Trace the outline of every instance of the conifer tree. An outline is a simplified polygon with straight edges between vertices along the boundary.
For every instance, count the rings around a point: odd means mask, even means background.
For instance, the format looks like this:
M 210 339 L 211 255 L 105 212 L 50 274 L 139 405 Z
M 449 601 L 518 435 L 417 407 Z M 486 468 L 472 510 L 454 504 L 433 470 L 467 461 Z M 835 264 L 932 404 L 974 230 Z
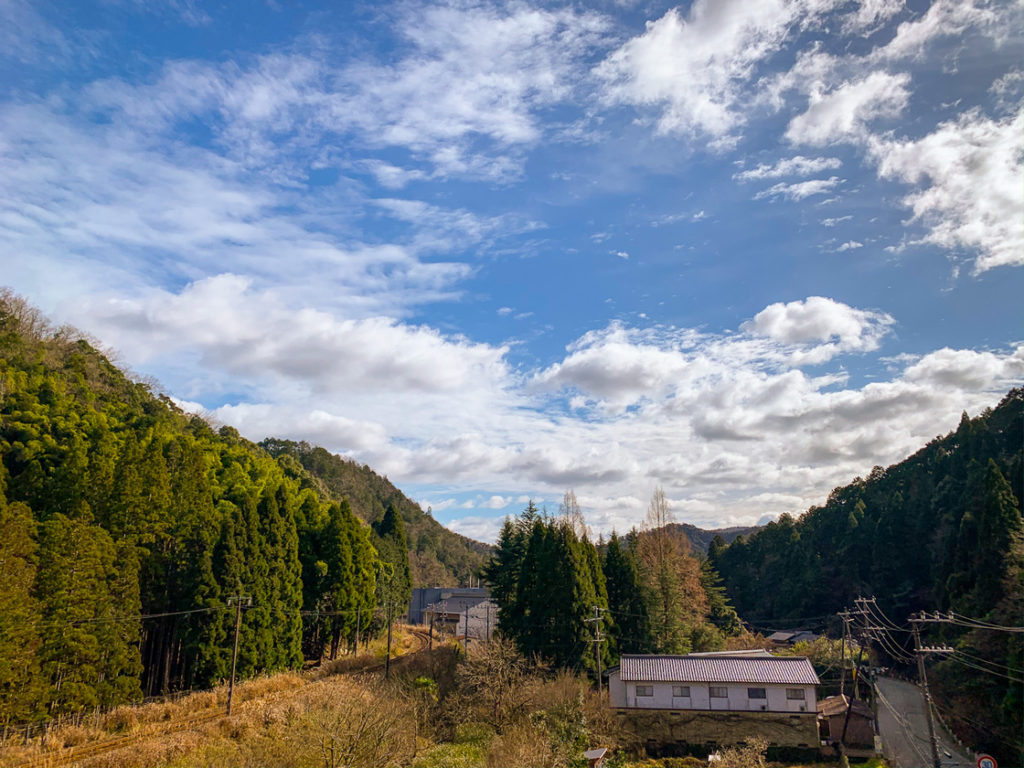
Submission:
M 39 623 L 40 607 L 32 592 L 37 570 L 37 549 L 34 537 L 35 526 L 30 508 L 18 501 L 7 505 L 3 492 L 3 470 L 0 466 L 0 724 L 29 721 L 41 714 L 44 693 L 39 675 L 38 653 L 41 641 Z
M 382 518 L 374 524 L 373 529 L 377 536 L 378 548 L 381 558 L 393 565 L 394 581 L 390 593 L 396 602 L 395 615 L 402 613 L 410 604 L 412 587 L 408 553 L 408 545 L 405 534 L 404 523 L 400 514 L 394 504 L 389 504 Z
M 614 531 L 606 546 L 603 561 L 609 608 L 614 623 L 612 633 L 616 653 L 646 653 L 651 649 L 650 622 L 635 553 L 630 547 L 623 545 L 623 541 Z

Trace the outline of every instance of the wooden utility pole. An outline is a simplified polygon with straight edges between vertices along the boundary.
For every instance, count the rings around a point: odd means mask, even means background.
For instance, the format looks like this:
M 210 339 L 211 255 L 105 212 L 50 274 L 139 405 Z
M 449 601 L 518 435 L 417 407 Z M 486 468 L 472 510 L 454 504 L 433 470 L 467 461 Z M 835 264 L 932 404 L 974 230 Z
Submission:
M 234 632 L 234 638 L 231 674 L 229 685 L 226 713 L 229 717 L 231 715 L 233 696 L 233 690 L 235 681 L 236 673 L 242 605 L 244 600 L 246 606 L 251 606 L 252 601 L 251 597 L 239 594 L 229 596 L 228 603 L 229 607 L 233 602 L 236 608 L 236 618 Z
M 469 608 L 468 603 L 464 611 L 464 621 L 465 623 L 464 628 L 465 632 L 464 647 L 468 656 L 469 632 Z
M 359 643 L 359 636 L 361 624 L 360 621 L 360 606 L 357 604 L 356 615 L 357 613 L 354 638 L 354 655 L 358 657 Z

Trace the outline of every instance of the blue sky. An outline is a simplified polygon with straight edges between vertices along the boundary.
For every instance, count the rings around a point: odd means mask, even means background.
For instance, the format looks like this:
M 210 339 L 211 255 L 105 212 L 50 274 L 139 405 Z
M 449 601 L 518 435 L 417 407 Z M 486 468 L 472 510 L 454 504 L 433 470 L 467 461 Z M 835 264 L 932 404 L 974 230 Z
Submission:
M 1021 13 L 1017 4 L 964 0 L 784 0 L 660 3 L 203 3 L 186 0 L 56 3 L 1 0 L 0 50 L 0 280 L 59 320 L 82 328 L 137 374 L 154 377 L 180 404 L 257 440 L 269 435 L 315 442 L 378 469 L 453 529 L 486 540 L 531 497 L 555 509 L 565 490 L 574 490 L 595 533 L 639 525 L 653 489 L 663 486 L 678 519 L 706 527 L 751 523 L 822 502 L 832 487 L 904 457 L 1024 380 L 1020 303 L 1024 229 Z

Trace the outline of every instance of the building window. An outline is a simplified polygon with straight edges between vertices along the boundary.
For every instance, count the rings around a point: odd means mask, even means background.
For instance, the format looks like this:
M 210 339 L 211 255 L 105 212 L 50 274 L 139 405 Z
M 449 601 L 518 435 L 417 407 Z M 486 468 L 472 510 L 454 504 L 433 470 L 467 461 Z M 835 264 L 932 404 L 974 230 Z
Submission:
M 710 698 L 728 698 L 728 688 L 723 686 L 722 687 L 712 686 L 709 688 Z
M 654 694 L 652 685 L 636 685 L 636 697 L 653 697 Z
M 786 688 L 786 696 L 787 700 L 801 700 L 801 701 L 805 699 L 805 693 L 804 689 L 798 688 Z
M 673 686 L 673 697 L 690 697 L 690 686 Z
M 748 699 L 766 699 L 766 689 L 762 687 L 763 688 L 748 688 Z

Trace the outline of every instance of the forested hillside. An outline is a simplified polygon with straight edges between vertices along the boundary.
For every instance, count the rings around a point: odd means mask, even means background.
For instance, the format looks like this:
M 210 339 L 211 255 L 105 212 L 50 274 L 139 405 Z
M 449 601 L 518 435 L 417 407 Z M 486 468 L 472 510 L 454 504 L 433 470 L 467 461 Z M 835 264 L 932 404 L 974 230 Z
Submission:
M 322 489 L 334 500 L 348 499 L 355 514 L 370 524 L 380 520 L 389 506 L 393 506 L 401 515 L 409 548 L 409 562 L 414 586 L 457 586 L 467 584 L 471 578 L 479 578 L 479 570 L 491 549 L 488 545 L 472 540 L 447 529 L 407 497 L 386 478 L 379 475 L 369 467 L 329 452 L 324 448 L 306 443 L 272 438 L 268 438 L 259 444 L 273 456 L 291 455 L 319 482 Z
M 406 569 L 403 545 L 378 554 L 370 538 L 386 543 L 393 534 L 384 529 L 374 533 L 353 514 L 347 502 L 330 498 L 292 456 L 273 457 L 226 426 L 218 431 L 128 378 L 72 329 L 54 328 L 21 300 L 5 292 L 0 302 L 0 721 L 22 721 L 122 702 L 172 689 L 206 686 L 229 674 L 236 600 L 244 601 L 237 667 L 241 676 L 298 665 L 370 628 L 380 593 L 378 577 Z
M 835 613 L 861 595 L 875 595 L 884 613 L 902 623 L 915 611 L 948 611 L 1000 627 L 1022 625 L 1022 523 L 1020 507 L 1024 437 L 1024 389 L 1012 390 L 997 407 L 972 420 L 964 415 L 956 431 L 936 439 L 910 458 L 886 469 L 875 467 L 867 477 L 833 491 L 824 507 L 814 507 L 798 519 L 787 516 L 728 546 L 714 542 L 709 555 L 723 577 L 729 596 L 744 619 L 760 623 Z M 949 660 L 938 665 L 936 679 L 951 715 L 973 743 L 1021 759 L 1021 678 L 1024 667 L 1021 633 L 946 624 L 929 625 L 929 642 L 947 643 L 992 667 L 987 673 Z M 888 663 L 898 663 L 902 650 L 893 646 Z
M 740 536 L 748 535 L 758 530 L 758 526 L 748 527 L 734 527 L 719 529 L 703 529 L 687 523 L 673 523 L 669 524 L 671 530 L 680 532 L 686 536 L 692 549 L 702 555 L 706 555 L 713 540 L 718 537 L 727 545 Z

